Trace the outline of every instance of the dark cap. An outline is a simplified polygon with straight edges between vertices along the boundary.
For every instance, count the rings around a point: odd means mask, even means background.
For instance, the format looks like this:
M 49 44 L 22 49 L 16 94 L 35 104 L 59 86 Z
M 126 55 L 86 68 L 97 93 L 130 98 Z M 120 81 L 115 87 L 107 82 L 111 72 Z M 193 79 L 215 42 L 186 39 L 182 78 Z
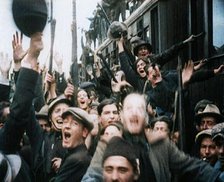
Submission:
M 103 164 L 106 159 L 111 156 L 122 156 L 126 158 L 130 163 L 133 167 L 135 169 L 137 169 L 137 157 L 135 153 L 134 147 L 127 141 L 120 137 L 116 136 L 114 136 L 108 143 L 107 147 L 104 153 L 102 163 Z
M 109 27 L 107 34 L 110 39 L 112 39 L 112 40 L 121 38 L 122 35 L 125 36 L 127 35 L 127 29 L 128 29 L 126 24 L 122 22 L 117 21 L 113 21 Z
M 150 53 L 151 51 L 152 53 L 152 45 L 151 44 L 146 42 L 147 41 L 141 40 L 140 40 L 136 42 L 133 49 L 134 55 L 137 56 L 139 48 L 142 46 L 146 46 Z
M 85 111 L 77 107 L 70 107 L 65 111 L 63 112 L 62 117 L 64 119 L 67 117 L 65 116 L 71 115 L 79 122 L 83 124 L 85 128 L 86 127 L 90 132 L 93 128 L 93 122 L 89 114 Z
M 212 135 L 212 139 L 214 140 L 219 137 L 223 138 L 224 140 L 224 123 L 218 123 L 220 124 L 216 124 L 212 129 L 211 133 Z
M 195 138 L 195 143 L 200 144 L 203 138 L 206 137 L 211 137 L 212 139 L 212 129 L 207 129 L 205 130 L 204 130 L 198 133 Z
M 51 101 L 49 105 L 48 116 L 49 118 L 51 116 L 52 112 L 56 105 L 60 103 L 64 103 L 68 105 L 69 106 L 71 106 L 71 104 L 70 100 L 66 99 L 68 98 L 64 98 L 66 97 L 62 95 L 58 97 Z
M 90 82 L 83 82 L 80 84 L 80 88 L 83 89 L 92 89 L 90 88 L 95 89 L 96 87 L 96 85 L 94 83 Z
M 202 112 L 195 115 L 195 120 L 196 124 L 199 124 L 201 121 L 202 117 L 211 116 L 209 117 L 214 117 L 216 119 L 216 123 L 219 123 L 224 121 L 224 117 L 220 114 L 220 110 L 219 109 L 216 105 L 212 104 L 207 104 L 205 108 Z
M 47 22 L 48 15 L 48 11 L 47 6 L 45 0 L 13 0 L 12 6 L 12 10 L 13 16 L 15 23 L 22 33 L 29 37 L 33 34 L 37 32 L 42 32 Z

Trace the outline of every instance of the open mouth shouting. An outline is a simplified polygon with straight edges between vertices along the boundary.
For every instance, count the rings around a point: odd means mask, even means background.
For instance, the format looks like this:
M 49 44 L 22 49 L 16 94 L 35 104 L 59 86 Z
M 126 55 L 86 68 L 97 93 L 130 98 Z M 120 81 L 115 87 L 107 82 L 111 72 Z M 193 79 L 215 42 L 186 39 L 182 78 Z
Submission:
M 71 140 L 70 142 L 71 137 L 71 133 L 67 131 L 63 131 L 62 133 L 63 141 L 63 147 L 68 148 L 69 146 L 70 143 L 71 145 Z

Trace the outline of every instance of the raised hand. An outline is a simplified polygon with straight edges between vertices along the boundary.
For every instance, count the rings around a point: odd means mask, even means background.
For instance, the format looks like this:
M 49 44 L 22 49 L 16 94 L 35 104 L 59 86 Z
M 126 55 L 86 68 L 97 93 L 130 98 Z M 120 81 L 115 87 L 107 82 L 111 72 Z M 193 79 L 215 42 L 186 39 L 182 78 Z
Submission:
M 29 49 L 27 53 L 23 59 L 21 63 L 23 65 L 21 66 L 27 67 L 36 71 L 40 71 L 38 69 L 38 57 L 40 53 L 41 50 L 43 49 L 42 34 L 41 32 L 38 32 L 34 34 L 31 37 L 30 41 L 30 45 Z
M 3 77 L 6 79 L 8 78 L 9 70 L 10 70 L 12 61 L 9 59 L 8 54 L 4 54 L 3 52 L 0 52 L 0 71 Z
M 203 60 L 200 60 L 198 64 L 194 66 L 194 70 L 196 71 L 200 69 L 200 68 L 206 64 L 206 60 L 205 62 L 206 59 L 201 59 Z
M 61 54 L 60 56 L 58 52 L 55 52 L 54 57 L 54 62 L 56 63 L 58 70 L 58 71 L 61 75 L 63 71 L 62 70 L 63 61 L 63 57 Z
M 223 74 L 224 72 L 224 64 L 220 65 L 217 69 L 214 69 L 214 74 Z
M 149 65 L 148 72 L 148 79 L 150 82 L 152 86 L 152 87 L 156 87 L 157 84 L 162 81 L 162 76 L 158 65 L 151 65 L 150 67 Z
M 21 33 L 19 37 L 17 30 L 15 35 L 14 33 L 13 36 L 12 44 L 13 52 L 13 58 L 15 63 L 17 63 L 21 61 L 24 57 L 26 55 L 27 51 L 24 51 L 22 45 L 23 34 Z
M 64 90 L 64 94 L 66 98 L 70 100 L 73 95 L 74 95 L 75 89 L 74 85 L 72 85 L 72 84 L 68 82 L 67 85 L 66 89 Z
M 115 75 L 116 80 L 118 81 L 117 83 L 111 79 L 111 84 L 112 90 L 114 93 L 119 92 L 123 89 L 121 88 L 129 87 L 131 88 L 132 87 L 125 79 L 125 75 L 123 71 L 118 71 Z
M 182 84 L 184 88 L 186 87 L 188 82 L 189 82 L 194 70 L 194 64 L 192 60 L 189 60 L 187 63 L 186 62 L 182 71 Z

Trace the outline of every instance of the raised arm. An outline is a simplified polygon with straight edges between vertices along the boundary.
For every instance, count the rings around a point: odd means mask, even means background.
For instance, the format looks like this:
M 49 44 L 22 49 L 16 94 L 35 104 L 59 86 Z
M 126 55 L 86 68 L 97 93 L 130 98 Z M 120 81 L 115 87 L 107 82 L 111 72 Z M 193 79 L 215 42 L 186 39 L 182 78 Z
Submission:
M 0 131 L 0 150 L 4 152 L 11 153 L 18 151 L 21 139 L 24 132 L 26 126 L 29 121 L 30 115 L 30 109 L 31 109 L 34 96 L 34 90 L 38 79 L 37 64 L 37 59 L 42 48 L 43 47 L 42 42 L 42 33 L 35 33 L 31 38 L 30 44 L 30 48 L 26 56 L 22 62 L 22 65 L 18 79 L 16 87 L 16 91 L 14 95 L 12 103 L 10 107 L 10 113 L 4 126 Z

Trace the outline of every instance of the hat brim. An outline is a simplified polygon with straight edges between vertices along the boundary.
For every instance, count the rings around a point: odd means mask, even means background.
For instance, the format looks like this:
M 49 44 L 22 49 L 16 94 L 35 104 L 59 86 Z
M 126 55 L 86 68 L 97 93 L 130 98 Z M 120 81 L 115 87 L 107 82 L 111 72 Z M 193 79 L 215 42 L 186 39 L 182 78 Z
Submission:
M 79 114 L 72 111 L 72 110 L 68 110 L 66 111 L 62 114 L 62 118 L 65 119 L 68 115 L 72 115 L 78 122 L 83 124 L 84 128 L 85 126 L 90 132 L 93 128 L 93 125 L 91 121 L 89 121 L 85 118 Z
M 224 134 L 220 133 L 219 133 L 214 136 L 212 138 L 213 141 L 217 139 L 219 137 L 224 139 Z
M 56 105 L 60 103 L 64 103 L 68 105 L 69 106 L 73 105 L 72 104 L 70 100 L 69 102 L 69 100 L 65 98 L 60 98 L 62 99 L 56 99 L 53 101 L 52 102 L 49 106 L 48 115 L 48 117 L 50 117 L 52 112 Z
M 196 125 L 197 124 L 199 124 L 201 120 L 202 117 L 210 116 L 216 118 L 216 120 L 217 124 L 223 122 L 224 122 L 224 118 L 221 114 L 208 112 L 204 112 L 206 113 L 201 113 L 196 115 L 195 118 Z
M 133 50 L 135 56 L 139 55 L 138 54 L 138 49 L 142 46 L 146 46 L 150 53 L 152 51 L 152 47 L 151 44 L 147 43 L 141 43 L 143 44 L 136 45 Z
M 48 115 L 40 114 L 36 114 L 36 118 L 39 119 L 44 119 L 48 120 Z

